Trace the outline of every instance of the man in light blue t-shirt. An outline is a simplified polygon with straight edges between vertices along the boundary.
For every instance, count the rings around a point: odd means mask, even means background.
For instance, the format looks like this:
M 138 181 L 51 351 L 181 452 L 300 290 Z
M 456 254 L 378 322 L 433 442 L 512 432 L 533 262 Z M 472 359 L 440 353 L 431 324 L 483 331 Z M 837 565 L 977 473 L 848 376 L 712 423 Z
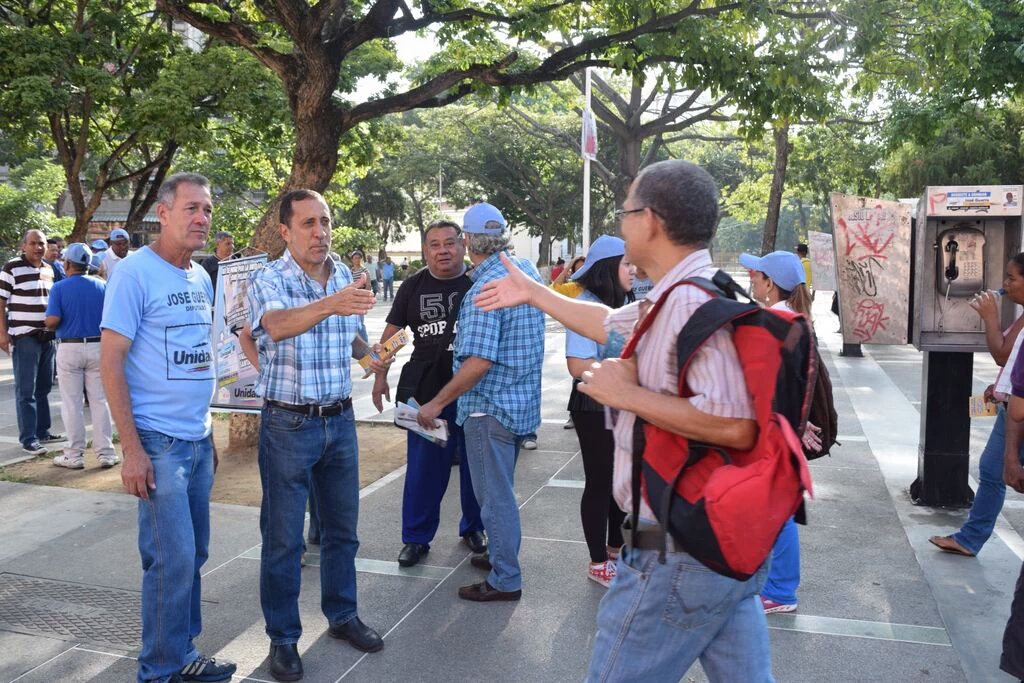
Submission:
M 209 539 L 209 500 L 216 463 L 209 406 L 215 387 L 211 330 L 213 286 L 205 270 L 190 260 L 192 253 L 206 245 L 212 211 L 209 183 L 203 176 L 183 173 L 169 177 L 159 189 L 156 212 L 162 226 L 158 239 L 118 265 L 118 275 L 107 285 L 102 318 L 101 372 L 110 410 L 119 431 L 123 452 L 122 481 L 127 491 L 139 498 L 138 542 L 143 568 L 142 593 L 142 645 L 138 658 L 138 681 L 220 681 L 230 679 L 237 666 L 200 655 L 192 641 L 201 631 L 200 570 L 207 558 Z

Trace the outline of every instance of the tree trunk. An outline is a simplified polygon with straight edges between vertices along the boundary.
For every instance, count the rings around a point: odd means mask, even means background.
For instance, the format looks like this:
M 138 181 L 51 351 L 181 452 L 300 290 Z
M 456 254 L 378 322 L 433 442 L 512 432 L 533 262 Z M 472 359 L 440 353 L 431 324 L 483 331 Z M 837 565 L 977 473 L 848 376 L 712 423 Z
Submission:
M 761 251 L 762 255 L 775 250 L 776 240 L 779 222 L 781 205 L 789 156 L 792 148 L 788 138 L 789 124 L 787 123 L 774 129 L 773 133 L 775 146 L 775 161 L 764 229 Z
M 304 188 L 322 193 L 331 181 L 336 170 L 338 161 L 338 141 L 347 128 L 343 118 L 332 108 L 331 99 L 338 75 L 338 68 L 328 66 L 318 69 L 309 64 L 305 70 L 300 81 L 285 79 L 284 83 L 295 123 L 295 142 L 291 172 L 278 197 L 272 202 L 255 230 L 251 246 L 267 252 L 270 259 L 278 258 L 286 246 L 278 232 L 280 196 L 291 190 Z
M 235 453 L 250 452 L 252 448 L 258 445 L 258 437 L 260 422 L 259 414 L 237 413 L 231 413 L 229 427 L 228 450 Z

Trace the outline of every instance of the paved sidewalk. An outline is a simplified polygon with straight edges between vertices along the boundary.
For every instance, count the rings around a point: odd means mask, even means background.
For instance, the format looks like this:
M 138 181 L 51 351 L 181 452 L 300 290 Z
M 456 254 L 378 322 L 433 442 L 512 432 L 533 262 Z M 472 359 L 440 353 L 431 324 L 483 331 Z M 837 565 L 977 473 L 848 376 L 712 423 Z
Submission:
M 811 463 L 817 497 L 809 506 L 810 525 L 802 530 L 803 570 L 799 613 L 769 617 L 775 678 L 781 682 L 860 681 L 1011 681 L 997 670 L 1001 635 L 1024 549 L 1024 497 L 1011 492 L 997 534 L 976 560 L 941 554 L 926 542 L 929 535 L 957 528 L 967 513 L 912 507 L 906 491 L 916 472 L 921 376 L 921 356 L 910 347 L 866 348 L 865 359 L 839 359 L 835 319 L 823 306 L 817 324 L 835 387 L 842 445 L 831 458 Z M 583 477 L 575 433 L 561 428 L 568 389 L 561 332 L 551 324 L 547 340 L 540 450 L 521 453 L 516 482 L 522 513 L 524 590 L 522 602 L 480 605 L 457 600 L 457 587 L 480 579 L 458 537 L 458 476 L 453 477 L 444 505 L 441 529 L 425 565 L 408 570 L 397 567 L 403 468 L 361 491 L 359 574 L 360 616 L 386 636 L 383 653 L 364 655 L 326 636 L 326 623 L 319 611 L 318 570 L 305 568 L 301 607 L 305 632 L 300 643 L 308 681 L 581 681 L 593 640 L 596 609 L 604 589 L 585 578 L 587 555 L 579 522 L 579 498 Z M 135 502 L 126 496 L 0 482 L 0 681 L 132 681 L 138 644 L 139 561 L 135 546 Z M 205 652 L 239 662 L 238 680 L 271 681 L 264 662 L 268 646 L 258 600 L 259 538 L 257 509 L 215 504 L 210 558 L 204 572 L 204 632 L 198 643 Z M 977 393 L 995 377 L 995 364 L 978 354 L 975 360 Z M 992 420 L 977 420 L 972 433 L 973 473 Z M 0 364 L 0 406 L 10 400 L 9 361 Z M 357 381 L 357 416 L 372 417 L 367 390 Z M 371 337 L 383 330 L 383 305 L 368 320 Z M 697 664 L 684 680 L 706 681 Z

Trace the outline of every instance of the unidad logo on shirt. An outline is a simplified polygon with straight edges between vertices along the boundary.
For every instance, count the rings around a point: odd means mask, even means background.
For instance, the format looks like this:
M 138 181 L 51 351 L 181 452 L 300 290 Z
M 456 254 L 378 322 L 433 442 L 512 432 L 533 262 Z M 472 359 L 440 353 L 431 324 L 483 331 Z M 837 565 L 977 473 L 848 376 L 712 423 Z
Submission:
M 165 347 L 167 351 L 167 380 L 205 381 L 213 378 L 213 357 L 211 341 L 211 323 L 193 323 L 181 325 L 168 326 L 165 330 Z

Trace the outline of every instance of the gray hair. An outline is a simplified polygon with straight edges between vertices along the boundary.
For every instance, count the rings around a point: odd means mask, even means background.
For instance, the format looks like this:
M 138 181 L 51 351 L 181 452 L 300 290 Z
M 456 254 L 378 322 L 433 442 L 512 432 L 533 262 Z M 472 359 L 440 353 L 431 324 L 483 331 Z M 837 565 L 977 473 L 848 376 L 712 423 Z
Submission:
M 666 160 L 651 165 L 642 170 L 635 180 L 632 192 L 637 204 L 637 208 L 646 207 L 663 220 L 669 238 L 674 244 L 704 248 L 709 245 L 717 229 L 718 217 L 718 190 L 714 179 L 698 165 L 683 160 Z
M 509 238 L 503 234 L 498 234 L 494 235 L 479 233 L 466 233 L 470 236 L 467 247 L 470 252 L 478 255 L 489 256 L 499 252 L 508 250 L 511 246 L 511 242 Z
M 163 204 L 169 208 L 173 208 L 177 188 L 183 184 L 190 184 L 210 189 L 210 182 L 205 176 L 194 173 L 177 173 L 166 178 L 159 188 L 157 196 L 157 202 Z

